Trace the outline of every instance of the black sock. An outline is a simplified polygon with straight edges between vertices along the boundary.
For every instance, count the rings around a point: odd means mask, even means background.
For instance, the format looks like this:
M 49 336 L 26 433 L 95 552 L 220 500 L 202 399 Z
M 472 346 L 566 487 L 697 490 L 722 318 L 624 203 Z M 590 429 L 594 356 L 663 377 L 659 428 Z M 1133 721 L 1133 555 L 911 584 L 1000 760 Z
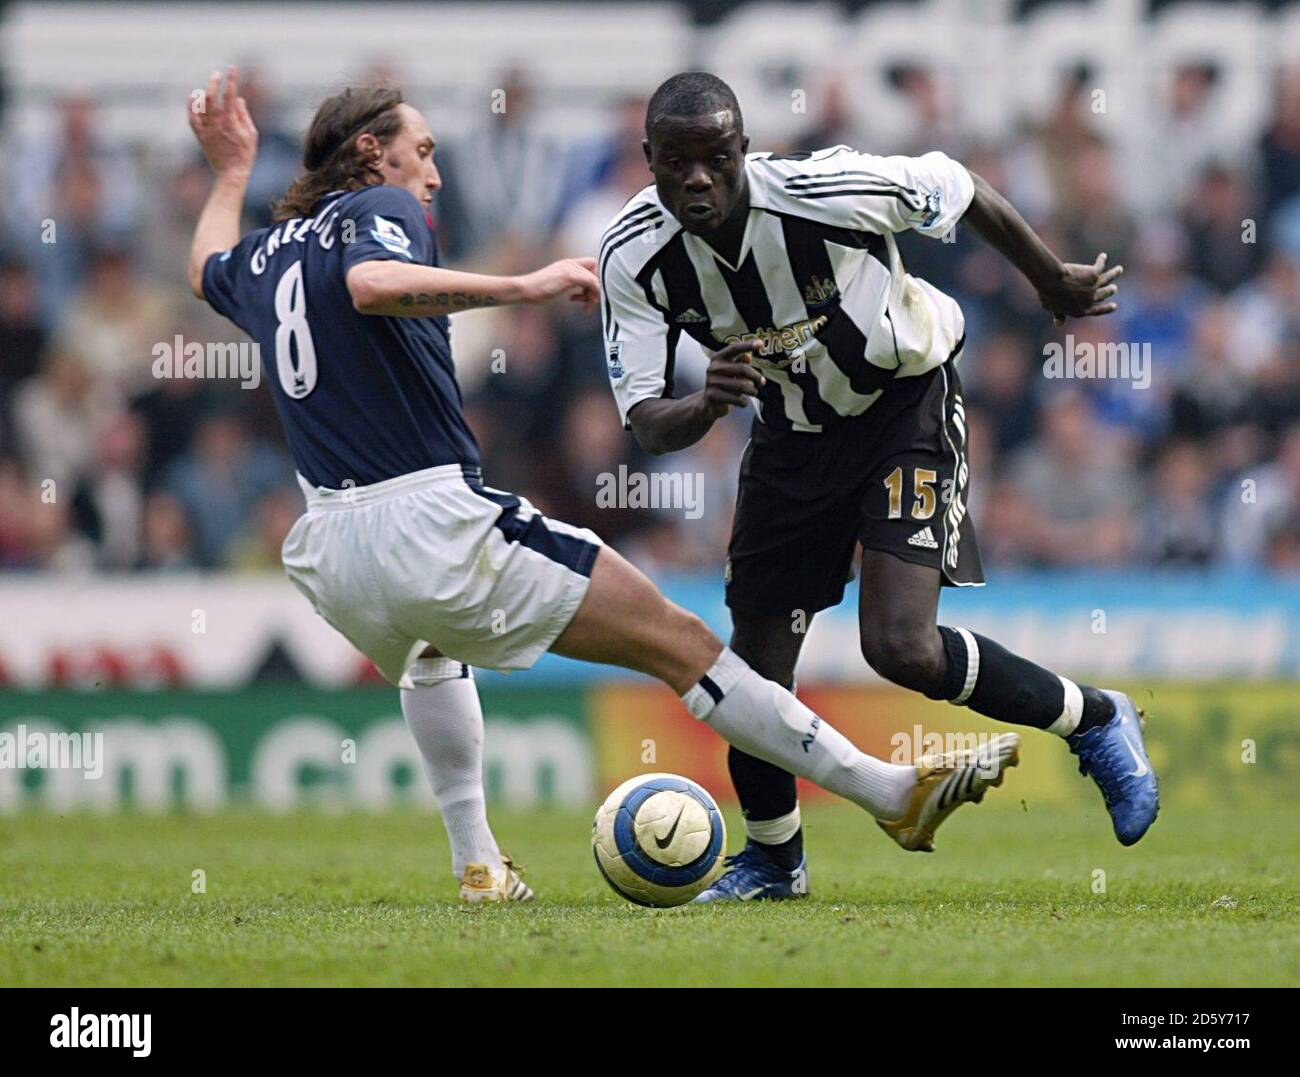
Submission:
M 939 625 L 948 661 L 948 669 L 944 687 L 946 698 L 955 703 L 963 703 L 980 714 L 1008 723 L 1048 729 L 1061 720 L 1067 703 L 1065 683 L 1054 673 L 1009 651 L 988 637 Z M 1084 692 L 1082 701 L 1076 699 L 1073 704 L 1088 713 L 1088 696 Z M 1093 720 L 1102 712 L 1094 701 Z M 1096 692 L 1103 707 L 1110 703 Z M 1082 731 L 1082 717 L 1074 732 Z
M 757 821 L 776 819 L 789 814 L 798 806 L 795 776 L 778 767 L 731 746 L 728 755 L 728 768 L 746 819 Z M 798 866 L 803 856 L 803 838 L 801 827 L 790 839 L 779 844 L 764 844 L 764 849 L 782 866 L 791 871 Z
M 1113 701 L 1099 690 L 1093 687 L 1082 685 L 1081 690 L 1083 697 L 1083 713 L 1079 724 L 1075 731 L 1076 735 L 1109 722 L 1115 717 L 1116 711 Z

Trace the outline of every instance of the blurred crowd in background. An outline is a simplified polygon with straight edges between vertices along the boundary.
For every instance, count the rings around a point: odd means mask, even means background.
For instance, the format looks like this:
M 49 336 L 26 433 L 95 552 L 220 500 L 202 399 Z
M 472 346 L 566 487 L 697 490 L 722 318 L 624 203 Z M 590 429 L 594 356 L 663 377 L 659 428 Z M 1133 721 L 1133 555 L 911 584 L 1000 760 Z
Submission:
M 1224 160 L 1200 115 L 1217 73 L 1192 66 L 1174 74 L 1152 178 L 1166 189 L 1164 214 L 1136 216 L 1121 194 L 1103 116 L 1091 111 L 1088 71 L 1064 80 L 1049 120 L 997 145 L 970 144 L 946 114 L 927 70 L 898 71 L 916 112 L 912 144 L 884 146 L 846 121 L 846 86 L 833 86 L 808 106 L 809 129 L 792 145 L 773 145 L 754 129 L 752 149 L 800 150 L 844 143 L 879 154 L 945 150 L 1003 191 L 1066 260 L 1091 261 L 1101 250 L 1125 266 L 1118 315 L 1054 328 L 1017 272 L 959 225 L 954 243 L 900 237 L 905 265 L 961 300 L 969 326 L 963 365 L 972 458 L 971 508 L 989 566 L 1249 566 L 1300 574 L 1300 68 L 1279 72 L 1270 122 L 1248 153 Z M 279 544 L 302 506 L 268 388 L 241 390 L 237 381 L 159 380 L 152 375 L 154 346 L 169 341 L 240 341 L 241 334 L 188 293 L 184 270 L 191 229 L 208 190 L 209 172 L 198 153 L 178 159 L 102 139 L 93 100 L 68 97 L 54 139 L 0 142 L 0 570 L 114 571 L 279 570 Z M 556 305 L 465 313 L 453 319 L 453 345 L 489 483 L 527 494 L 544 512 L 594 529 L 652 572 L 718 571 L 725 556 L 738 462 L 753 414 L 735 413 L 689 452 L 651 460 L 620 426 L 607 379 L 598 318 Z M 506 112 L 485 111 L 476 135 L 440 141 L 437 157 L 445 183 L 435 214 L 444 263 L 487 272 L 521 272 L 559 255 L 594 254 L 600 233 L 625 200 L 650 181 L 641 149 L 644 100 L 626 100 L 589 140 L 559 145 L 540 130 L 526 70 L 506 75 Z M 270 85 L 248 70 L 244 87 L 262 139 L 247 206 L 247 226 L 259 227 L 299 167 L 298 132 L 285 128 Z M 598 506 L 599 475 L 629 468 L 703 473 L 703 514 Z M 1044 376 L 1045 346 L 1069 333 L 1080 343 L 1150 344 L 1150 386 L 1126 380 L 1058 380 Z M 704 358 L 686 355 L 679 364 L 678 392 L 697 388 Z M 425 113 L 438 134 L 438 102 L 414 101 Z

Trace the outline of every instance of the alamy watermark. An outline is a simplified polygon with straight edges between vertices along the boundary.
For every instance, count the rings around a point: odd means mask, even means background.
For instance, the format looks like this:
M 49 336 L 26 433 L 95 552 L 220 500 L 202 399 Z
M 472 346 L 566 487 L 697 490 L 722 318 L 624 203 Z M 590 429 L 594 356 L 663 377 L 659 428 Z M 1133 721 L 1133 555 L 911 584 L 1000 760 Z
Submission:
M 978 765 L 976 771 L 982 778 L 995 778 L 1002 767 L 997 751 L 990 749 L 995 736 L 985 733 L 973 733 L 924 731 L 920 725 L 913 725 L 912 730 L 895 732 L 890 738 L 891 752 L 889 761 L 895 765 L 916 766 L 926 760 L 952 755 L 965 758 Z
M 619 465 L 617 473 L 603 472 L 597 476 L 596 505 L 601 508 L 666 509 L 682 510 L 686 519 L 696 520 L 702 517 L 704 475 L 700 473 L 662 472 L 645 473 L 630 471 L 626 465 Z
M 1130 380 L 1134 389 L 1145 389 L 1151 386 L 1151 343 L 1076 341 L 1073 334 L 1066 334 L 1064 343 L 1053 341 L 1044 346 L 1043 375 L 1050 379 L 1093 379 Z
M 75 1006 L 67 1013 L 56 1013 L 51 1017 L 49 1043 L 52 1048 L 130 1048 L 134 1057 L 148 1057 L 151 1053 L 151 1014 L 121 1013 L 113 1014 L 83 1013 Z
M 239 379 L 241 388 L 254 389 L 261 383 L 261 360 L 260 345 L 255 342 L 213 342 L 187 341 L 178 333 L 173 341 L 156 343 L 152 350 L 153 361 L 152 372 L 156 379 Z
M 103 733 L 49 732 L 29 728 L 26 724 L 20 723 L 14 729 L 0 731 L 0 769 L 54 769 L 83 770 L 85 779 L 101 778 L 104 770 Z

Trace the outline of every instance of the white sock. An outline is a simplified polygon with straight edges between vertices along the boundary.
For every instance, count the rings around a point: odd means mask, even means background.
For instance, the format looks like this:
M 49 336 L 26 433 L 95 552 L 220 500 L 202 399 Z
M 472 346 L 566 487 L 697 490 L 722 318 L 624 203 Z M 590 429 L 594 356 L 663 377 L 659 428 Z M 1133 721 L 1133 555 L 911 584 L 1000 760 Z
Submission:
M 1062 714 L 1048 727 L 1048 731 L 1064 738 L 1072 735 L 1082 719 L 1083 709 L 1083 699 L 1081 690 L 1076 683 L 1058 675 L 1064 689 L 1064 698 Z
M 761 844 L 776 845 L 782 844 L 792 839 L 801 827 L 801 810 L 797 805 L 791 812 L 771 820 L 753 820 L 746 817 L 744 823 L 748 838 Z
M 915 783 L 915 770 L 912 766 L 894 765 L 865 754 L 780 685 L 764 679 L 726 647 L 704 677 L 681 698 L 694 717 L 707 722 L 727 741 L 744 751 L 809 780 L 856 803 L 880 819 L 898 819 L 905 811 Z
M 412 663 L 407 673 L 414 688 L 401 690 L 401 704 L 406 723 L 422 754 L 426 772 L 451 842 L 453 874 L 459 879 L 468 863 L 481 863 L 498 873 L 501 868 L 500 853 L 487 821 L 482 768 L 484 729 L 481 705 L 470 668 L 447 658 L 422 658 Z

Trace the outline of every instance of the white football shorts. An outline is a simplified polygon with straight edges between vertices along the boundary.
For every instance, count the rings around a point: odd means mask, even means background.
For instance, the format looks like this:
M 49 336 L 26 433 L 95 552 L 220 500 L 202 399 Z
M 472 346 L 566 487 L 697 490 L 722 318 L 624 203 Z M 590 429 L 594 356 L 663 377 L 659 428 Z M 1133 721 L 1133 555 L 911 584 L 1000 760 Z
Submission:
M 290 580 L 311 602 L 318 613 L 374 663 L 388 681 L 401 687 L 409 665 L 430 643 L 449 658 L 477 667 L 506 671 L 530 668 L 570 623 L 585 596 L 601 541 L 595 534 L 542 516 L 525 498 L 481 486 L 478 470 L 456 464 L 431 468 L 367 486 L 336 490 L 314 487 L 298 476 L 308 506 L 283 543 L 282 559 Z

